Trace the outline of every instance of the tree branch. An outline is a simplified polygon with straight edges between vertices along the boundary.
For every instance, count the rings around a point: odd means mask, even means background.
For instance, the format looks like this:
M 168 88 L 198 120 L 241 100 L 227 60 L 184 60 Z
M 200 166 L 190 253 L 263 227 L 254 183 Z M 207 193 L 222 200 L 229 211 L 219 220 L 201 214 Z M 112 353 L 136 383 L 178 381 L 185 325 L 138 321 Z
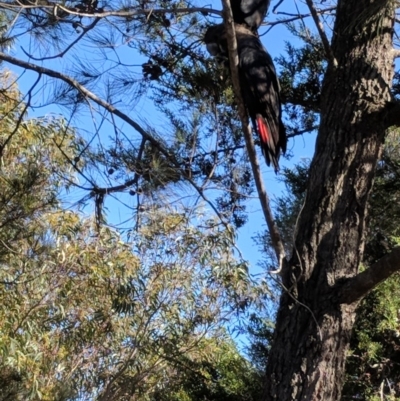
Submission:
M 268 28 L 267 32 L 268 32 L 274 27 L 281 24 L 285 24 L 306 18 L 310 17 L 312 13 L 295 14 L 284 12 L 277 12 L 276 15 L 281 15 L 290 16 L 289 18 L 285 18 L 279 19 L 275 21 L 265 23 L 265 24 Z M 320 9 L 319 11 L 316 10 L 317 15 L 321 15 L 329 13 L 335 10 L 336 6 L 332 7 L 329 7 L 324 9 Z
M 311 133 L 309 132 L 316 131 L 319 127 L 319 125 L 316 125 L 306 129 L 293 131 L 292 133 L 286 135 L 288 139 L 291 138 L 302 135 L 306 133 Z
M 239 61 L 238 59 L 237 46 L 234 21 L 230 4 L 230 0 L 222 0 L 225 19 L 225 28 L 227 36 L 228 47 L 231 75 L 234 92 L 241 122 L 247 149 L 260 201 L 264 215 L 271 237 L 273 245 L 279 264 L 278 272 L 281 270 L 285 259 L 285 252 L 282 240 L 276 223 L 273 216 L 268 195 L 264 186 L 263 180 L 254 145 L 253 138 L 246 109 L 242 98 L 241 93 L 238 70 Z
M 91 24 L 86 27 L 82 27 L 82 31 L 80 35 L 73 41 L 62 51 L 59 53 L 55 55 L 41 58 L 38 58 L 28 53 L 21 46 L 21 49 L 24 53 L 27 56 L 31 59 L 37 61 L 41 61 L 58 58 L 62 58 L 68 51 L 86 35 L 88 31 L 89 31 L 95 27 L 101 19 L 100 18 L 96 18 Z
M 394 273 L 400 270 L 400 247 L 396 247 L 390 254 L 386 255 L 374 264 L 368 269 L 360 273 L 356 276 L 346 281 L 343 285 L 340 291 L 340 303 L 350 304 L 358 301 L 368 294 L 368 293 L 380 283 L 389 277 Z
M 397 58 L 399 58 L 400 56 L 400 49 L 392 49 L 392 55 L 394 59 Z
M 291 104 L 295 106 L 299 106 L 304 108 L 306 112 L 311 111 L 316 113 L 320 113 L 321 112 L 320 107 L 320 101 L 316 100 L 310 99 L 309 100 L 305 99 L 294 91 L 292 89 L 292 93 L 286 95 L 283 91 L 281 98 L 282 104 Z
M 78 11 L 72 8 L 65 7 L 59 4 L 50 3 L 46 5 L 20 5 L 22 4 L 14 5 L 0 2 L 0 7 L 11 9 L 47 9 L 54 10 L 60 9 L 69 14 L 79 16 L 91 18 L 118 17 L 129 17 L 141 15 L 145 15 L 148 16 L 152 14 L 179 14 L 186 13 L 188 14 L 197 12 L 204 13 L 214 14 L 222 17 L 222 12 L 211 8 L 203 7 L 179 8 L 172 8 L 168 9 L 164 8 L 160 9 L 143 9 L 111 11 L 95 12 L 84 12 Z
M 92 100 L 101 107 L 120 118 L 131 126 L 144 138 L 153 144 L 162 153 L 169 158 L 171 156 L 168 150 L 163 147 L 158 140 L 157 140 L 147 132 L 137 123 L 128 116 L 117 109 L 114 106 L 100 98 L 78 82 L 78 81 L 62 73 L 18 59 L 4 53 L 0 52 L 0 60 L 2 60 L 26 69 L 58 79 L 77 89 L 81 94 Z
M 179 163 L 168 149 L 162 145 L 160 141 L 156 139 L 145 130 L 136 122 L 127 115 L 109 103 L 100 98 L 78 82 L 77 80 L 59 72 L 42 67 L 13 57 L 4 53 L 0 52 L 0 59 L 23 68 L 61 80 L 76 89 L 83 95 L 90 99 L 103 108 L 112 114 L 117 116 L 128 124 L 138 132 L 142 137 L 153 145 L 181 172 L 183 177 L 193 186 L 200 196 L 213 210 L 221 221 L 224 226 L 228 228 L 228 224 L 212 202 L 208 199 L 201 188 L 189 177 L 185 174 Z
M 337 61 L 334 56 L 328 39 L 324 29 L 323 25 L 319 19 L 317 10 L 315 8 L 312 0 L 306 0 L 306 2 L 310 10 L 310 12 L 315 23 L 323 44 L 327 57 L 332 63 L 334 67 L 337 67 Z

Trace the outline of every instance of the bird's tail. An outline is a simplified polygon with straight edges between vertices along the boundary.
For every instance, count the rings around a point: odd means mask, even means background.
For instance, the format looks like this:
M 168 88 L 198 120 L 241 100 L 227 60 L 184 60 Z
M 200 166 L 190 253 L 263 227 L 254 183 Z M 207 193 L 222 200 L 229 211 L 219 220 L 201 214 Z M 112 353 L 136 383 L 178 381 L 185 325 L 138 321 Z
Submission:
M 274 136 L 269 126 L 268 122 L 260 115 L 256 115 L 256 125 L 258 133 L 260 138 L 262 151 L 268 166 L 272 163 L 276 174 L 279 170 L 279 164 L 280 150 L 279 145 L 275 142 L 274 138 L 279 138 L 279 134 Z

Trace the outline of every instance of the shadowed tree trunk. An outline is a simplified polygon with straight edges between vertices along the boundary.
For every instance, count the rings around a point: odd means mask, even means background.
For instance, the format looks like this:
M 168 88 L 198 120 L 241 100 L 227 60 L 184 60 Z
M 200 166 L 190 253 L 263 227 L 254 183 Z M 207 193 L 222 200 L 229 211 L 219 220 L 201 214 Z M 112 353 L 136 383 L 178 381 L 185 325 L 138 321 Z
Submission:
M 358 302 L 368 291 L 398 268 L 398 251 L 359 275 L 358 270 L 363 252 L 368 195 L 372 187 L 376 165 L 380 156 L 392 106 L 390 92 L 393 76 L 392 37 L 395 5 L 393 0 L 339 0 L 331 48 L 331 56 L 323 87 L 320 129 L 311 168 L 306 199 L 298 224 L 295 245 L 291 259 L 283 271 L 282 280 L 286 289 L 281 297 L 273 343 L 269 355 L 264 396 L 264 401 L 315 400 L 339 400 L 344 379 L 345 361 Z

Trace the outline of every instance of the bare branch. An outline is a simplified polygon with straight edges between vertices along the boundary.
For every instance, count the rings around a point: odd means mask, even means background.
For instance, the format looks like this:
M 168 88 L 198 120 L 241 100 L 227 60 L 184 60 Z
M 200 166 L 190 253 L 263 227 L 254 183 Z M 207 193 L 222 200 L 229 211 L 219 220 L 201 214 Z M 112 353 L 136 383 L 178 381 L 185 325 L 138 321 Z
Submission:
M 313 19 L 315 23 L 323 44 L 328 59 L 332 62 L 334 67 L 337 67 L 338 63 L 334 56 L 328 39 L 324 29 L 323 25 L 319 19 L 317 10 L 315 8 L 312 0 L 306 0 L 306 2 L 310 10 Z
M 390 254 L 386 255 L 374 264 L 368 269 L 360 273 L 356 276 L 346 281 L 343 285 L 340 291 L 340 302 L 343 303 L 350 304 L 358 301 L 368 294 L 368 293 L 380 283 L 389 277 L 394 273 L 400 270 L 400 247 L 396 247 Z
M 271 210 L 269 198 L 264 185 L 260 167 L 255 150 L 251 128 L 248 122 L 249 121 L 246 109 L 242 98 L 239 80 L 238 67 L 239 62 L 238 59 L 235 29 L 232 12 L 230 4 L 230 0 L 222 0 L 225 18 L 225 26 L 227 37 L 231 75 L 234 92 L 244 135 L 247 150 L 252 168 L 255 181 L 264 216 L 269 230 L 274 248 L 279 264 L 279 271 L 282 267 L 285 259 L 285 252 L 282 240 Z

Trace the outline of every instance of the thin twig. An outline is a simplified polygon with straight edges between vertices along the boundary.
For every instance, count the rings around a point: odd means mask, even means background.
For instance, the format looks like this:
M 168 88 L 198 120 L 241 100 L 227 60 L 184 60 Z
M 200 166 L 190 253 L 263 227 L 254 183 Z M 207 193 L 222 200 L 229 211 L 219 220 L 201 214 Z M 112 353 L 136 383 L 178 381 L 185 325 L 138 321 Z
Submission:
M 51 56 L 39 58 L 35 57 L 32 55 L 28 53 L 21 46 L 21 49 L 25 54 L 26 55 L 33 60 L 37 61 L 41 61 L 58 58 L 62 58 L 72 47 L 84 37 L 88 31 L 94 28 L 101 19 L 97 17 L 91 24 L 86 27 L 82 27 L 83 30 L 81 34 L 72 42 L 61 52 L 58 54 Z
M 285 18 L 279 19 L 275 21 L 270 21 L 264 24 L 268 29 L 266 33 L 267 33 L 274 27 L 281 24 L 285 24 L 306 18 L 310 17 L 311 13 L 296 14 L 283 12 L 280 12 L 276 14 L 279 15 L 284 15 L 289 16 L 289 18 Z M 331 7 L 319 10 L 317 13 L 319 15 L 323 15 L 329 13 L 330 13 L 336 9 L 336 5 L 335 7 Z M 262 36 L 265 34 L 261 35 Z
M 317 125 L 301 130 L 297 130 L 290 134 L 287 134 L 287 139 L 302 135 L 306 133 L 310 133 L 318 129 L 319 127 L 319 125 Z
M 41 78 L 41 77 L 40 73 L 37 79 L 29 90 L 27 95 L 29 100 L 25 103 L 24 107 L 19 116 L 14 129 L 9 135 L 5 141 L 0 146 L 0 157 L 2 157 L 4 149 L 6 148 L 7 144 L 11 141 L 12 137 L 16 134 L 19 129 L 20 126 L 23 121 L 23 119 L 27 110 L 30 105 L 33 90 L 39 82 Z
M 311 316 L 315 323 L 318 330 L 319 338 L 322 343 L 323 336 L 322 338 L 322 331 L 317 319 L 314 313 L 309 306 L 308 306 L 304 303 L 300 301 L 291 293 L 291 289 L 287 288 L 282 282 L 281 280 L 277 280 L 276 278 L 271 275 L 271 277 L 278 285 L 282 287 L 285 292 L 291 297 L 294 302 L 302 307 L 304 307 L 311 315 Z M 269 273 L 273 273 L 275 272 L 271 272 Z

